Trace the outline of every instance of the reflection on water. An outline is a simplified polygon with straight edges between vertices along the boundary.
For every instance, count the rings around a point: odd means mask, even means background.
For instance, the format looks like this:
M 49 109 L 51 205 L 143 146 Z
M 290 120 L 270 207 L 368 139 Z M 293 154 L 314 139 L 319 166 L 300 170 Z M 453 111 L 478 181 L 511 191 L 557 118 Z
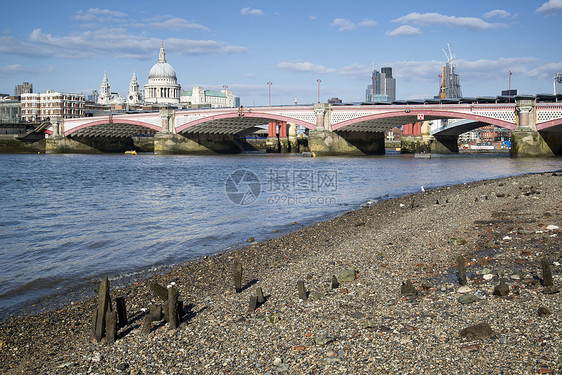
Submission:
M 104 275 L 114 276 L 187 260 L 244 245 L 247 238 L 254 237 L 258 241 L 295 229 L 291 223 L 309 224 L 326 219 L 370 201 L 398 196 L 438 186 L 562 168 L 562 159 L 512 159 L 507 156 L 459 155 L 422 159 L 399 155 L 362 158 L 305 158 L 287 155 L 249 155 L 202 157 L 197 156 L 111 155 L 0 155 L 1 212 L 0 216 L 0 317 L 17 309 L 17 304 L 34 301 L 48 295 L 65 294 L 73 287 L 86 285 Z M 243 201 L 232 200 L 232 188 L 254 195 Z M 235 177 L 248 174 L 232 174 L 238 170 L 247 170 L 258 179 L 258 191 L 254 180 Z M 233 184 L 227 185 L 228 176 L 234 176 Z

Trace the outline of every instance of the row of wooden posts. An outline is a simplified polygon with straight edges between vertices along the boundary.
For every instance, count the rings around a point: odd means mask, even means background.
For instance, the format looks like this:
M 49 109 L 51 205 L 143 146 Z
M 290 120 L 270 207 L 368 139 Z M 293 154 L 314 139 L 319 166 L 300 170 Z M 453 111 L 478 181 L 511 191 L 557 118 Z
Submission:
M 98 293 L 98 305 L 94 312 L 92 322 L 92 334 L 95 340 L 99 342 L 105 337 L 109 344 L 113 344 L 117 338 L 118 329 L 124 327 L 128 324 L 128 320 L 125 301 L 124 297 L 115 297 L 115 309 L 113 309 L 109 292 L 109 282 L 107 276 L 102 280 Z M 173 283 L 166 288 L 152 281 L 149 285 L 152 290 L 163 302 L 162 304 L 151 304 L 143 318 L 142 332 L 148 335 L 152 330 L 154 321 L 160 321 L 164 318 L 169 323 L 169 329 L 177 329 L 181 323 L 183 316 L 183 301 L 178 301 L 179 295 L 178 291 Z M 242 285 L 243 277 L 243 270 L 241 262 L 235 262 L 233 269 L 233 278 L 236 293 L 240 293 L 245 289 Z M 262 288 L 257 286 L 255 295 L 250 297 L 249 308 L 250 313 L 255 310 L 266 301 Z M 543 285 L 548 288 L 553 286 L 552 272 L 548 261 L 544 258 L 541 262 L 543 277 Z M 459 284 L 467 285 L 466 272 L 466 261 L 462 255 L 457 258 Z M 298 297 L 306 302 L 309 296 L 303 280 L 298 280 L 297 285 Z M 336 276 L 332 276 L 331 285 L 332 289 L 337 289 L 340 285 Z

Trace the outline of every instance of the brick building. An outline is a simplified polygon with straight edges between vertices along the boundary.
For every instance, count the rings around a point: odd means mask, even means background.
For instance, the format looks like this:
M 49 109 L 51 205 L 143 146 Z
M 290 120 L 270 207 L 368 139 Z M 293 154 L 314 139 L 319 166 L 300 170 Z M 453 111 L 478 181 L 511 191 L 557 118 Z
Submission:
M 45 93 L 29 93 L 21 95 L 21 112 L 22 121 L 34 122 L 44 120 L 48 118 L 53 122 L 64 118 L 85 117 L 85 96 L 81 94 L 54 92 L 50 90 Z

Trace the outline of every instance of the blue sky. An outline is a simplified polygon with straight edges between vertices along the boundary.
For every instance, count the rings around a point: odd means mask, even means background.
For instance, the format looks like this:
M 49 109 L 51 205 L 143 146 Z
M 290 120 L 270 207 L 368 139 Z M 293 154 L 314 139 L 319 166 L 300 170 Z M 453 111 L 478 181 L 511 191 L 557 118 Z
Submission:
M 148 71 L 157 60 L 160 41 L 164 41 L 168 62 L 175 68 L 179 83 L 185 90 L 199 84 L 208 89 L 220 89 L 227 84 L 246 106 L 268 104 L 268 82 L 272 82 L 271 89 L 272 104 L 308 103 L 317 102 L 317 79 L 321 80 L 320 101 L 336 97 L 348 102 L 363 100 L 373 67 L 392 66 L 397 83 L 397 99 L 429 98 L 437 94 L 440 70 L 446 59 L 442 51 L 449 44 L 456 57 L 456 64 L 464 96 L 495 96 L 508 87 L 509 71 L 512 71 L 512 87 L 525 94 L 553 93 L 553 75 L 562 71 L 562 0 L 492 0 L 484 1 L 468 0 L 393 1 L 357 0 L 246 1 L 226 0 L 202 1 L 108 1 L 86 2 L 59 0 L 48 4 L 43 1 L 28 0 L 3 4 L 0 20 L 0 93 L 13 94 L 14 87 L 24 81 L 32 83 L 35 92 L 55 91 L 88 93 L 99 88 L 105 70 L 113 91 L 125 96 L 134 69 L 142 86 L 147 83 Z

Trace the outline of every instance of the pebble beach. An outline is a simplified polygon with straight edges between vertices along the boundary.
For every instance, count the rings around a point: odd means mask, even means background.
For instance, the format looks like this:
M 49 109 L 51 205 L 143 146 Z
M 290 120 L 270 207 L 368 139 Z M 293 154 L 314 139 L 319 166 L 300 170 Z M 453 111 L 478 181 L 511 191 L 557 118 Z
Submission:
M 3 320 L 0 330 L 0 374 L 562 374 L 561 290 L 562 286 L 562 172 L 550 172 L 463 184 L 429 190 L 353 210 L 331 220 L 303 228 L 296 222 L 294 232 L 235 250 L 134 276 L 127 285 L 110 288 L 111 298 L 125 297 L 129 323 L 118 331 L 117 340 L 111 345 L 104 339 L 97 343 L 92 334 L 92 318 L 97 302 L 96 297 L 73 302 L 61 308 Z M 143 332 L 143 318 L 150 304 L 163 303 L 149 286 L 150 282 L 177 287 L 184 307 L 179 329 L 171 329 L 165 320 L 153 320 L 149 333 Z M 243 266 L 242 292 L 235 291 L 232 268 L 237 261 Z M 462 255 L 466 261 L 466 285 L 459 283 L 457 258 Z M 262 288 L 266 300 L 255 309 L 249 307 L 257 288 Z M 546 285 L 543 265 L 546 261 L 552 272 L 553 286 Z M 303 281 L 307 299 L 299 298 L 297 283 Z

